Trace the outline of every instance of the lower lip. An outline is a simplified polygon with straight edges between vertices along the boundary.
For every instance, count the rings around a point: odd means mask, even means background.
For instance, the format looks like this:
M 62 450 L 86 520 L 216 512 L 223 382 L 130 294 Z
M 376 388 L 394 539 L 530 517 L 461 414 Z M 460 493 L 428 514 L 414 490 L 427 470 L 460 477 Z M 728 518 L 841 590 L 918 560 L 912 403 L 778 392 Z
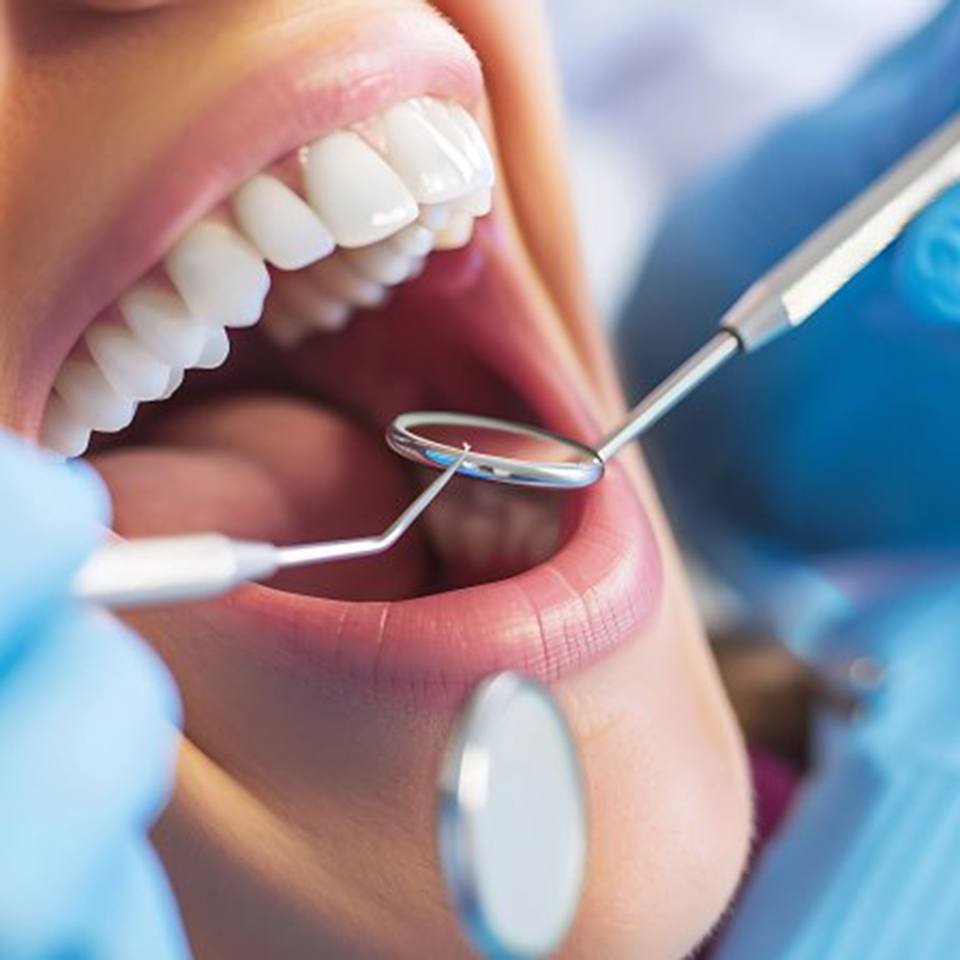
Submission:
M 586 490 L 571 494 L 565 543 L 547 562 L 509 579 L 411 600 L 350 603 L 292 594 L 253 585 L 207 608 L 210 628 L 240 645 L 256 647 L 259 657 L 301 658 L 310 674 L 330 682 L 347 681 L 385 692 L 457 696 L 484 676 L 503 669 L 519 670 L 548 682 L 584 667 L 605 653 L 645 635 L 656 615 L 662 594 L 661 560 L 655 534 L 638 495 L 625 471 L 614 462 L 601 482 Z M 550 427 L 577 436 L 596 432 L 531 322 L 503 323 L 491 338 L 488 324 L 473 347 L 484 353 L 496 351 L 495 369 L 506 372 L 513 383 L 524 382 L 523 396 L 533 399 Z M 464 298 L 461 290 L 444 305 L 444 322 L 454 322 L 448 313 L 463 302 L 491 317 L 521 319 L 515 315 L 529 302 L 489 224 L 477 238 L 488 264 Z M 264 650 L 263 637 L 270 637 L 271 650 Z
M 254 585 L 239 592 L 222 609 L 229 622 L 215 625 L 235 636 L 274 637 L 285 656 L 298 653 L 329 678 L 354 679 L 385 689 L 458 693 L 492 672 L 511 668 L 550 682 L 580 669 L 611 650 L 645 634 L 659 607 L 662 579 L 660 560 L 653 530 L 625 473 L 614 466 L 600 485 L 577 497 L 575 526 L 565 545 L 546 563 L 508 580 L 408 601 L 348 603 L 287 594 Z

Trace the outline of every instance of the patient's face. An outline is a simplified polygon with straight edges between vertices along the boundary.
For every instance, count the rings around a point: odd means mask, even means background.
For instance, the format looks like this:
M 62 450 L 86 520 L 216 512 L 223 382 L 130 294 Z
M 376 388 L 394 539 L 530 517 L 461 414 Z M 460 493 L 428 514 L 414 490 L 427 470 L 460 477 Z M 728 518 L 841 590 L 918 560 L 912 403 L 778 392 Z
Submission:
M 208 530 L 287 543 L 379 531 L 424 479 L 382 447 L 382 427 L 399 411 L 432 407 L 522 418 L 590 441 L 615 422 L 621 404 L 608 356 L 584 296 L 564 171 L 564 150 L 540 7 L 501 0 L 183 0 L 179 4 L 141 0 L 0 0 L 8 51 L 1 106 L 8 125 L 0 158 L 0 423 L 68 454 L 85 454 L 108 481 L 115 501 L 114 529 L 123 536 Z M 459 480 L 403 543 L 383 558 L 292 573 L 220 600 L 132 619 L 173 668 L 186 706 L 185 736 L 175 797 L 155 832 L 198 956 L 450 957 L 468 954 L 441 887 L 434 836 L 434 781 L 443 743 L 457 708 L 476 680 L 503 667 L 528 671 L 549 683 L 570 719 L 588 780 L 591 833 L 587 890 L 565 955 L 580 957 L 683 956 L 715 921 L 736 883 L 747 848 L 749 805 L 741 746 L 691 606 L 673 543 L 641 463 L 627 455 L 585 494 L 531 494 Z

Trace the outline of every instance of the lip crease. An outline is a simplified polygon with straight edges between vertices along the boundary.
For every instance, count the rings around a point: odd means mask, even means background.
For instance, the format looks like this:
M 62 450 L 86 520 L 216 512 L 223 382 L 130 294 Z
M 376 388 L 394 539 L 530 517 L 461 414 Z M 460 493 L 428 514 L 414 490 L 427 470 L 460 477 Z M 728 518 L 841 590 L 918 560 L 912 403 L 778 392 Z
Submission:
M 185 229 L 226 199 L 240 183 L 298 148 L 338 128 L 361 121 L 393 103 L 416 96 L 433 95 L 473 107 L 482 99 L 483 82 L 477 57 L 456 31 L 429 13 L 406 10 L 401 14 L 377 15 L 364 24 L 353 23 L 335 40 L 325 37 L 321 50 L 304 38 L 294 38 L 283 59 L 252 67 L 238 82 L 184 125 L 169 149 L 160 154 L 130 196 L 123 199 L 83 251 L 78 251 L 75 268 L 40 311 L 36 328 L 44 334 L 32 338 L 20 369 L 21 385 L 10 425 L 27 438 L 36 439 L 46 399 L 62 362 L 91 321 L 135 281 L 155 266 Z M 221 158 L 211 165 L 210 156 Z
M 408 692 L 420 699 L 431 696 L 457 696 L 483 676 L 502 669 L 518 669 L 549 682 L 576 671 L 620 645 L 643 636 L 658 614 L 662 592 L 662 566 L 654 531 L 636 490 L 620 466 L 612 463 L 602 483 L 570 495 L 566 540 L 548 561 L 509 579 L 409 600 L 346 602 L 286 593 L 259 585 L 247 586 L 226 598 L 192 608 L 212 632 L 231 638 L 231 648 L 253 647 L 255 658 L 286 665 L 298 661 L 311 676 L 347 681 L 378 693 Z M 437 324 L 454 329 L 461 346 L 492 366 L 524 399 L 545 426 L 590 441 L 600 432 L 553 346 L 538 331 L 531 315 L 538 307 L 521 281 L 512 252 L 499 234 L 495 217 L 479 225 L 472 246 L 484 265 L 472 271 L 469 290 L 451 290 L 436 303 L 447 265 L 434 261 L 419 281 L 400 289 L 387 323 Z

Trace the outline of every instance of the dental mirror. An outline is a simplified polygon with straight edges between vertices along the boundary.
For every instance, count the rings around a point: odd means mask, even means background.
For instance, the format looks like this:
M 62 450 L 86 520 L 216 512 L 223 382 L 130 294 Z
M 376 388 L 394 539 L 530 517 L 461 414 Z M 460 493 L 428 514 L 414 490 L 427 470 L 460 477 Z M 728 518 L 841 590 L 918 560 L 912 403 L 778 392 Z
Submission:
M 583 781 L 570 730 L 561 711 L 543 685 L 507 671 L 482 682 L 471 697 L 449 741 L 439 777 L 438 842 L 446 884 L 467 936 L 482 956 L 502 960 L 531 960 L 550 956 L 566 937 L 578 908 L 586 866 L 587 850 L 587 814 Z
M 591 485 L 602 477 L 605 465 L 597 452 L 582 444 L 541 428 L 491 417 L 448 412 L 428 412 L 401 413 L 388 427 L 386 439 L 391 449 L 410 460 L 439 469 L 445 469 L 461 455 L 465 442 L 471 449 L 457 471 L 472 478 L 525 486 L 558 489 L 572 489 Z
M 416 411 L 398 415 L 386 429 L 386 442 L 391 449 L 409 460 L 444 470 L 463 452 L 464 444 L 470 447 L 457 472 L 478 479 L 523 486 L 556 489 L 572 489 L 590 486 L 603 478 L 606 463 L 630 442 L 646 431 L 738 352 L 741 343 L 734 334 L 724 329 L 637 404 L 618 428 L 593 447 L 541 428 L 504 419 L 442 411 Z

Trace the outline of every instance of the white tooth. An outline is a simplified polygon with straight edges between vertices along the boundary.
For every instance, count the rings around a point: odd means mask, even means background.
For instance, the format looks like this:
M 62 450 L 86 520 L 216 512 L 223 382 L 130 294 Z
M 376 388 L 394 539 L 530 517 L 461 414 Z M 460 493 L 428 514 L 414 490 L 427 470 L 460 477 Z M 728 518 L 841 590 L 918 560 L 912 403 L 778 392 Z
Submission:
M 141 284 L 134 287 L 119 299 L 118 306 L 127 324 L 139 340 L 159 358 L 171 367 L 189 368 L 197 361 L 207 334 L 207 326 L 191 314 L 182 300 L 175 292 L 153 285 Z
M 474 179 L 477 173 L 471 160 L 459 145 L 455 143 L 428 119 L 421 103 L 410 101 L 393 105 L 377 118 L 376 127 L 383 140 L 385 157 L 404 182 L 419 203 L 434 203 L 461 197 L 475 186 Z
M 296 270 L 325 257 L 335 248 L 335 239 L 311 208 L 296 193 L 275 177 L 260 174 L 254 177 L 234 192 L 232 199 L 233 213 L 241 229 L 268 262 L 283 270 Z
M 350 317 L 351 309 L 350 305 L 338 297 L 323 292 L 315 281 L 308 275 L 298 275 L 284 279 L 283 286 L 278 288 L 278 293 L 284 306 L 290 308 L 289 312 L 295 319 L 305 323 L 311 328 L 332 332 L 343 328 Z M 287 328 L 292 327 L 293 323 L 287 323 Z
M 355 250 L 345 251 L 344 256 L 359 272 L 369 279 L 385 286 L 394 286 L 406 279 L 409 274 L 411 258 L 396 252 L 385 241 L 373 245 Z
M 266 266 L 254 247 L 229 225 L 209 219 L 197 222 L 172 248 L 165 261 L 167 271 L 173 284 L 195 317 L 211 324 L 242 327 L 254 324 L 259 318 L 270 283 Z
M 469 242 L 473 231 L 474 219 L 468 214 L 455 213 L 451 219 L 450 223 L 443 229 L 437 232 L 435 236 L 434 246 L 435 250 L 450 250 L 463 247 Z
M 214 369 L 220 367 L 226 360 L 229 354 L 230 345 L 228 336 L 223 326 L 217 326 L 209 329 L 202 351 L 194 366 L 201 369 Z
M 419 257 L 413 259 L 410 264 L 409 274 L 408 272 L 407 280 L 413 279 L 421 274 L 427 262 L 427 257 Z
M 54 389 L 65 402 L 67 408 L 73 416 L 86 422 L 92 429 L 109 432 L 119 431 L 133 420 L 137 405 L 133 399 L 120 395 L 111 385 L 97 366 L 88 360 L 68 359 L 59 372 Z
M 495 168 L 490 149 L 485 136 L 475 118 L 465 108 L 455 103 L 447 103 L 446 107 L 449 115 L 458 129 L 462 130 L 468 143 L 472 144 L 473 152 L 472 158 L 476 164 L 485 185 L 492 186 L 495 180 Z
M 310 323 L 303 318 L 287 312 L 281 311 L 274 307 L 265 314 L 262 323 L 262 330 L 265 336 L 277 346 L 283 349 L 290 349 L 297 346 L 311 334 L 315 329 Z
M 431 251 L 433 246 L 433 232 L 428 228 L 420 223 L 415 222 L 404 228 L 385 242 L 393 250 L 408 257 L 423 257 Z
M 331 231 L 338 244 L 344 247 L 359 247 L 385 238 L 415 220 L 418 213 L 417 203 L 398 175 L 359 135 L 350 131 L 338 131 L 310 145 L 304 170 L 305 185 L 308 201 Z
M 492 210 L 492 187 L 486 186 L 477 189 L 454 203 L 453 207 L 456 212 L 467 214 L 475 218 L 486 216 Z
M 456 104 L 450 104 L 431 98 L 424 98 L 421 102 L 426 115 L 433 125 L 458 146 L 469 159 L 476 171 L 472 186 L 492 185 L 494 181 L 494 168 L 492 158 L 484 136 L 473 117 L 463 108 Z
M 170 370 L 168 382 L 164 391 L 158 399 L 163 400 L 169 399 L 183 383 L 185 375 L 185 369 L 175 367 Z
M 54 393 L 50 397 L 47 403 L 39 436 L 41 445 L 66 457 L 78 457 L 85 451 L 89 443 L 91 430 L 70 411 L 61 397 Z
M 351 311 L 350 305 L 334 298 L 324 297 L 320 295 L 316 299 L 309 317 L 310 321 L 315 327 L 331 332 L 343 329 L 350 317 Z
M 431 231 L 435 231 L 446 227 L 449 222 L 453 212 L 451 204 L 437 204 L 435 205 L 425 205 L 421 207 L 418 219 L 419 223 Z
M 383 286 L 363 276 L 340 255 L 334 255 L 309 268 L 308 275 L 318 289 L 332 297 L 356 306 L 369 308 L 381 305 L 385 300 L 386 292 Z
M 119 393 L 139 401 L 154 400 L 162 396 L 170 376 L 170 366 L 159 359 L 124 326 L 105 323 L 94 323 L 85 334 L 85 342 L 92 357 L 108 381 Z

